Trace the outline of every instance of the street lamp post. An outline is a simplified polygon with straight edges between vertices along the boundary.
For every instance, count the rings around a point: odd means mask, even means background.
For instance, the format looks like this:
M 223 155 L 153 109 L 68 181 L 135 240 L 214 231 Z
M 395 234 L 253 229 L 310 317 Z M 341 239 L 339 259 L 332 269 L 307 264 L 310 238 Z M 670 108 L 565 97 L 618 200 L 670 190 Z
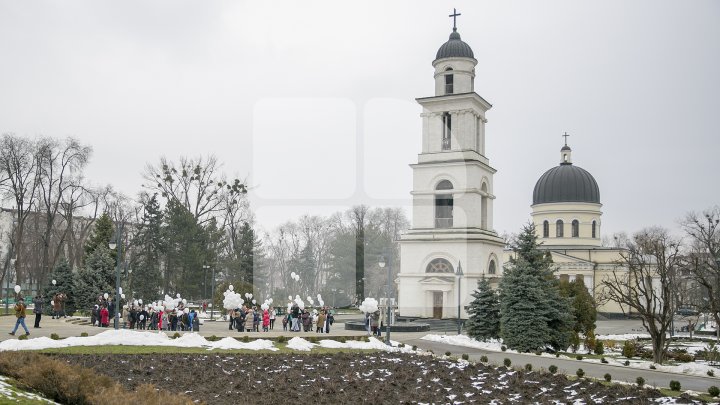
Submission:
M 212 276 L 212 283 L 210 304 L 211 316 L 210 320 L 214 320 L 214 306 L 212 305 L 214 300 L 215 277 L 215 271 L 213 267 Z M 203 265 L 203 268 L 205 271 L 206 274 L 208 269 L 211 267 L 209 265 Z
M 123 222 L 121 222 L 118 228 L 116 235 L 115 241 L 110 241 L 109 246 L 111 250 L 117 248 L 116 256 L 116 277 L 115 300 L 115 306 L 114 329 L 117 330 L 119 329 L 119 321 L 121 308 L 120 305 L 120 298 L 121 294 L 120 289 L 120 263 L 122 252 L 122 242 Z
M 460 261 L 458 264 L 458 268 L 456 274 L 458 278 L 458 297 L 457 320 L 457 334 L 460 335 L 461 333 L 461 282 L 461 278 L 463 275 L 462 267 Z
M 16 229 L 17 220 L 13 218 L 13 229 L 10 238 L 9 260 L 6 262 L 5 275 L 6 280 L 5 301 L 5 314 L 8 315 L 9 311 L 9 305 L 10 277 L 9 266 L 12 265 L 14 266 L 14 249 L 15 241 L 14 241 Z
M 391 266 L 388 260 L 387 278 L 386 293 L 387 298 L 386 299 L 387 312 L 386 323 L 386 330 L 385 341 L 386 345 L 390 346 L 391 344 L 390 338 L 391 328 L 390 324 L 391 322 L 391 286 L 392 282 L 391 271 Z M 386 263 L 385 258 L 381 256 L 379 263 L 378 263 L 381 269 L 385 267 Z

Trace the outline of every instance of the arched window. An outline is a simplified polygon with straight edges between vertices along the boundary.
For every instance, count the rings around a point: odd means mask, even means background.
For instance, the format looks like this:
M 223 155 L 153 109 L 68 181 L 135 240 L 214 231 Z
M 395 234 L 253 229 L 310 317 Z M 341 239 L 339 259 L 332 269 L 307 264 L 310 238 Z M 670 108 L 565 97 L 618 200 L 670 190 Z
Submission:
M 556 223 L 556 237 L 564 237 L 564 224 L 562 220 L 557 220 Z
M 579 237 L 579 221 L 577 220 L 573 220 L 572 223 L 572 237 Z
M 545 220 L 543 223 L 543 238 L 549 238 L 549 221 Z
M 435 224 L 436 228 L 449 228 L 453 226 L 453 194 L 437 194 L 435 197 Z M 452 190 L 453 186 L 451 182 L 447 180 L 441 180 L 436 187 L 436 190 Z
M 592 234 L 592 238 L 597 238 L 596 233 L 596 221 L 594 220 L 593 219 L 591 232 Z
M 438 258 L 431 261 L 428 265 L 426 269 L 426 273 L 454 273 L 454 269 L 451 263 L 445 259 Z
M 448 67 L 446 70 L 445 79 L 445 94 L 453 94 L 453 83 L 454 79 L 453 75 L 452 68 Z
M 496 274 L 496 265 L 494 260 L 491 260 L 489 266 L 488 270 L 488 274 Z
M 451 150 L 451 142 L 452 122 L 451 115 L 447 112 L 442 115 L 443 124 L 442 141 L 442 150 Z

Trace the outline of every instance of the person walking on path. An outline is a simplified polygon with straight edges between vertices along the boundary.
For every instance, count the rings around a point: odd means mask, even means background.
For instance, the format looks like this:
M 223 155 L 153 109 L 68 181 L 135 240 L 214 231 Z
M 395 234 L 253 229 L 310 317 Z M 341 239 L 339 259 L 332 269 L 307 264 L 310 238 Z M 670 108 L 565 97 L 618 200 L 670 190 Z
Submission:
M 34 299 L 33 299 L 35 319 L 34 326 L 34 328 L 40 328 L 40 324 L 42 313 L 44 309 L 44 297 L 43 297 L 38 293 Z
M 30 333 L 28 329 L 25 324 L 26 311 L 26 307 L 23 298 L 19 298 L 18 302 L 15 305 L 15 313 L 17 320 L 13 331 L 8 334 L 14 335 L 18 328 L 18 326 L 22 326 L 26 333 L 24 334 L 29 335 Z

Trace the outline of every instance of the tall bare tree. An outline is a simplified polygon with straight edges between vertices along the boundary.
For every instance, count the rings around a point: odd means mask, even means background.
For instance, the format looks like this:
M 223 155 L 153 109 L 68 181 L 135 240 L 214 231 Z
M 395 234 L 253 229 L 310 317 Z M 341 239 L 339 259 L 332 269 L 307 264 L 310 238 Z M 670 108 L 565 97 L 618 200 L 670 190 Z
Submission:
M 685 267 L 693 280 L 701 289 L 699 304 L 701 310 L 711 313 L 717 325 L 720 325 L 720 207 L 715 206 L 700 213 L 692 212 L 687 215 L 681 224 L 689 238 L 689 252 L 686 256 Z M 720 327 L 718 329 L 717 336 L 720 341 Z
M 24 242 L 25 225 L 29 216 L 37 207 L 37 197 L 36 190 L 39 184 L 38 180 L 40 172 L 37 157 L 36 142 L 7 132 L 0 139 L 0 170 L 2 174 L 0 178 L 0 187 L 4 200 L 9 200 L 14 204 L 16 229 L 14 236 L 15 240 L 14 247 L 16 254 L 15 270 L 18 282 L 24 280 L 24 265 L 23 261 L 25 249 Z
M 644 327 L 651 336 L 654 362 L 661 364 L 664 360 L 669 342 L 668 336 L 673 320 L 678 284 L 678 275 L 682 262 L 680 241 L 670 235 L 666 228 L 652 227 L 636 233 L 628 242 L 616 269 L 607 277 L 601 281 L 600 299 L 613 301 L 619 304 L 623 311 L 629 311 L 639 316 Z
M 53 251 L 52 240 L 58 227 L 58 219 L 64 199 L 70 194 L 70 199 L 82 181 L 82 171 L 88 162 L 91 154 L 92 149 L 88 146 L 80 144 L 76 139 L 68 138 L 62 141 L 54 138 L 43 138 L 38 141 L 37 151 L 38 173 L 38 211 L 43 213 L 44 224 L 40 237 L 42 245 L 41 265 L 39 269 L 40 273 L 36 275 L 36 279 L 42 281 L 55 265 L 56 256 L 50 252 Z M 62 246 L 64 239 L 59 240 L 55 238 L 58 246 Z M 66 233 L 61 233 L 61 237 L 65 237 Z

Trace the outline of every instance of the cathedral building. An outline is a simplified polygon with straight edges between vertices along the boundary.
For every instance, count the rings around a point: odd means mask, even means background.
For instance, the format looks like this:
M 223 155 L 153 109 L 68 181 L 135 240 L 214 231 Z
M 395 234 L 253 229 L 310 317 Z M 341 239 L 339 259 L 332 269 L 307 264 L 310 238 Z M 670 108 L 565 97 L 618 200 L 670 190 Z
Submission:
M 412 227 L 400 238 L 401 266 L 398 276 L 398 312 L 401 317 L 452 318 L 457 316 L 458 305 L 463 319 L 479 279 L 485 277 L 496 287 L 502 275 L 502 269 L 512 253 L 506 249 L 505 242 L 493 228 L 493 176 L 496 171 L 491 165 L 485 150 L 487 112 L 493 106 L 475 91 L 475 68 L 477 61 L 470 46 L 463 41 L 455 26 L 448 40 L 439 48 L 432 64 L 434 68 L 435 95 L 417 99 L 422 108 L 422 149 L 417 162 L 411 165 L 413 172 L 412 198 L 413 202 Z M 566 144 L 561 149 L 560 164 L 544 173 L 537 182 L 533 193 L 532 216 L 542 248 L 550 251 L 561 279 L 581 279 L 594 297 L 603 277 L 618 268 L 621 250 L 603 247 L 600 239 L 602 207 L 598 184 L 589 172 L 573 164 L 571 148 Z M 621 312 L 615 303 L 603 303 L 598 311 Z

